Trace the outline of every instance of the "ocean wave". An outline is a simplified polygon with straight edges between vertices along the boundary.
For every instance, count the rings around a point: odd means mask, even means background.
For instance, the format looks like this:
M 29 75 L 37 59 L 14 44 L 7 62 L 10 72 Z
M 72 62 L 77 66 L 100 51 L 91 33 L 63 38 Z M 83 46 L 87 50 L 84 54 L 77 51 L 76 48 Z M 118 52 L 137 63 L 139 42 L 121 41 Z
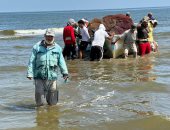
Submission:
M 30 38 L 32 36 L 18 36 L 12 35 L 14 36 L 10 35 L 12 36 L 1 36 L 0 34 L 0 40 L 14 40 L 21 39 Z
M 44 34 L 46 30 L 47 29 L 29 29 L 27 30 L 0 30 L 0 39 L 15 39 L 22 38 L 31 37 L 35 36 L 44 35 Z M 63 30 L 63 28 L 51 28 L 55 31 L 56 35 L 58 35 L 62 34 Z
M 0 35 L 6 35 L 4 36 L 9 35 L 15 35 L 16 34 L 15 30 L 2 30 L 1 32 L 0 30 Z

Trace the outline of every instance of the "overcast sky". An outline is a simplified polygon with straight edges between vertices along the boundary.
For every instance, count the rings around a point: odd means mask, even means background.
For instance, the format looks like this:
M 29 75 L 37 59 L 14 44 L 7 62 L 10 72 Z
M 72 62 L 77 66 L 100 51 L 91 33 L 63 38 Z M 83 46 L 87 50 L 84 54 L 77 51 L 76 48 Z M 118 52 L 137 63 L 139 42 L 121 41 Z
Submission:
M 44 11 L 55 11 L 74 10 L 81 10 L 100 9 L 110 9 L 129 8 L 150 7 L 151 7 L 170 6 L 170 0 L 83 0 L 85 1 L 81 0 L 0 0 L 0 12 L 17 12 Z

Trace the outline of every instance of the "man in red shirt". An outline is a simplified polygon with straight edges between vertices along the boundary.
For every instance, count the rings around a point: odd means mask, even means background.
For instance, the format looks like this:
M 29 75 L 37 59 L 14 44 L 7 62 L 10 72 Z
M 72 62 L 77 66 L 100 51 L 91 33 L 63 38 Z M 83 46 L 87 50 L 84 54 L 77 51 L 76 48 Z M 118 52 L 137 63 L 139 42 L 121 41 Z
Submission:
M 67 57 L 68 61 L 70 58 L 75 59 L 76 57 L 76 40 L 74 32 L 74 27 L 73 29 L 74 24 L 76 24 L 75 20 L 73 19 L 69 19 L 68 24 L 67 22 L 67 26 L 64 27 L 63 34 L 63 38 L 65 45 L 63 52 L 63 56 L 66 57 Z

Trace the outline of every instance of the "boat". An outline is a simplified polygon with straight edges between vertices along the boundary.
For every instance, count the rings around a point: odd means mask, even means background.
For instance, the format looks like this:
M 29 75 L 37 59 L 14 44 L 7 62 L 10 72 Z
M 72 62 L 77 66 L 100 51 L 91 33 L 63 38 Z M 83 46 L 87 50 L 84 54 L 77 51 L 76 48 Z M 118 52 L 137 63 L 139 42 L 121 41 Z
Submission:
M 123 40 L 121 40 L 121 39 L 116 42 L 115 44 L 111 44 L 111 41 L 110 40 L 106 38 L 103 49 L 104 50 L 103 57 L 104 59 L 117 58 L 121 57 L 123 55 L 124 51 L 123 44 Z M 116 41 L 116 39 L 117 39 L 119 35 L 115 35 L 113 38 L 112 42 Z
M 123 44 L 123 40 L 119 39 L 121 40 L 119 40 L 114 44 L 112 44 L 112 48 L 113 58 L 117 58 L 123 55 L 124 51 Z M 117 40 L 115 39 L 117 39 L 119 35 L 115 35 L 113 38 L 113 42 Z

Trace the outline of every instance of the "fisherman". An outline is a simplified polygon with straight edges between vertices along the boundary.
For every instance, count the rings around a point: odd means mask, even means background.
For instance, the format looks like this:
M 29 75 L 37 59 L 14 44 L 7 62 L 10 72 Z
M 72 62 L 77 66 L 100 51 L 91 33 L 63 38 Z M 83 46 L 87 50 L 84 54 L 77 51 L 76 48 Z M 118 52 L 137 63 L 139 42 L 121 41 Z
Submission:
M 152 13 L 150 11 L 147 16 L 148 16 L 149 20 L 155 20 L 155 18 L 154 18 Z
M 89 23 L 90 22 L 86 19 L 84 18 L 80 19 L 83 20 L 85 22 L 85 26 L 88 27 Z
M 157 20 L 149 20 L 148 25 L 148 29 L 149 31 L 148 36 L 148 40 L 151 46 L 152 51 L 156 52 L 158 48 L 158 46 L 157 42 L 155 42 L 153 35 L 154 28 L 157 26 Z
M 131 18 L 130 12 L 126 12 L 126 16 L 130 18 Z
M 76 39 L 76 56 L 80 55 L 78 53 L 78 48 L 80 44 L 82 36 L 81 38 L 80 30 L 80 26 L 79 28 L 78 23 L 75 23 L 73 27 L 74 27 L 74 32 Z
M 138 25 L 137 30 L 137 40 L 138 38 L 137 42 L 139 47 L 139 55 L 144 56 L 145 54 L 149 54 L 151 50 L 150 44 L 148 40 L 148 36 L 149 38 L 148 33 L 149 33 L 148 26 L 148 22 L 145 18 L 141 23 L 142 24 Z
M 62 48 L 54 41 L 55 33 L 52 29 L 47 29 L 44 35 L 44 40 L 41 41 L 37 43 L 33 46 L 32 53 L 30 57 L 28 67 L 27 74 L 27 78 L 31 80 L 32 79 L 36 80 L 35 81 L 35 99 L 37 106 L 42 106 L 44 105 L 44 101 L 45 97 L 48 104 L 49 105 L 56 105 L 58 101 L 57 79 L 58 76 L 57 71 L 59 67 L 60 69 L 64 79 L 67 80 L 68 76 L 68 72 L 67 68 L 62 52 Z
M 109 38 L 110 40 L 114 37 L 113 36 L 109 36 L 109 34 L 105 31 L 106 29 L 104 25 L 102 24 L 100 24 L 98 29 L 94 34 L 94 41 L 93 39 L 90 55 L 90 60 L 93 61 L 96 59 L 96 60 L 100 61 L 103 57 L 103 48 L 105 40 L 105 38 Z
M 149 22 L 149 17 L 148 16 L 144 16 L 139 22 L 139 25 L 137 26 L 141 26 L 141 25 L 145 20 L 145 22 Z
M 131 52 L 132 52 L 134 57 L 137 58 L 137 48 L 136 44 L 137 34 L 136 26 L 134 25 L 133 25 L 130 27 L 132 28 L 126 31 L 116 39 L 117 40 L 112 42 L 114 45 L 118 40 L 122 39 L 124 42 L 123 47 L 124 45 L 124 58 L 127 58 L 130 51 Z
M 81 38 L 81 42 L 79 46 L 79 58 L 82 59 L 85 57 L 85 52 L 87 47 L 90 42 L 90 36 L 88 32 L 88 30 L 86 26 L 84 21 L 83 20 L 79 20 L 78 22 L 80 29 Z
M 67 59 L 68 61 L 70 58 L 75 59 L 76 57 L 76 39 L 75 35 L 74 26 L 76 23 L 74 19 L 69 19 L 68 23 L 66 24 L 68 25 L 64 27 L 63 34 L 63 38 L 65 45 L 63 52 L 63 56 L 68 58 Z

